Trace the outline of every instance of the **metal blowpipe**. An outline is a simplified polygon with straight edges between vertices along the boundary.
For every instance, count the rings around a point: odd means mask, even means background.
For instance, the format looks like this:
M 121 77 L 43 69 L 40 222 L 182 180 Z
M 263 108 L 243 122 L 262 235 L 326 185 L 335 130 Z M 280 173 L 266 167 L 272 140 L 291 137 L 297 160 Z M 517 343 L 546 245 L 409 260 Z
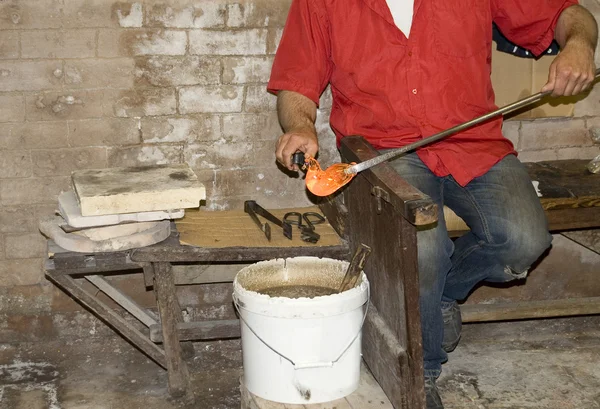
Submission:
M 350 166 L 344 170 L 346 174 L 355 174 L 370 168 L 395 157 L 402 154 L 416 149 L 423 146 L 437 141 L 455 133 L 465 130 L 499 115 L 505 114 L 539 101 L 544 97 L 550 94 L 552 90 L 538 93 L 517 101 L 486 114 L 464 123 L 458 125 L 403 147 L 389 151 L 373 158 Z M 600 68 L 595 71 L 595 78 L 600 77 Z

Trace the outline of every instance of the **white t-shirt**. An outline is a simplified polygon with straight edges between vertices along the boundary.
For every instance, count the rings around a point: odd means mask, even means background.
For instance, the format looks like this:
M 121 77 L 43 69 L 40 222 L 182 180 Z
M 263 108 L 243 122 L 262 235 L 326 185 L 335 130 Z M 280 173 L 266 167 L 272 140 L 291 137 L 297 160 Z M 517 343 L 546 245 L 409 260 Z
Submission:
M 395 24 L 405 35 L 408 39 L 409 36 L 413 18 L 413 12 L 414 0 L 386 0 L 388 6 L 390 10 L 394 20 Z

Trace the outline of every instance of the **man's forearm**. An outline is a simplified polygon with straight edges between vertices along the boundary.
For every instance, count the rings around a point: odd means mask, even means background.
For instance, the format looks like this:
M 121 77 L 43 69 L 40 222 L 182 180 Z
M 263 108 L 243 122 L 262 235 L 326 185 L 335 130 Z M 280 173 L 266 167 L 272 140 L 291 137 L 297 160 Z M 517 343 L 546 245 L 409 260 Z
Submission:
M 598 36 L 598 29 L 596 21 L 589 11 L 583 7 L 578 5 L 573 5 L 564 10 L 559 17 L 555 31 L 555 38 L 562 49 L 569 43 L 576 43 L 580 45 L 589 46 L 592 51 L 595 50 Z
M 316 104 L 310 99 L 301 94 L 290 91 L 279 91 L 277 101 L 277 110 L 280 123 L 285 133 L 293 131 L 306 130 L 316 133 L 315 129 L 316 111 Z

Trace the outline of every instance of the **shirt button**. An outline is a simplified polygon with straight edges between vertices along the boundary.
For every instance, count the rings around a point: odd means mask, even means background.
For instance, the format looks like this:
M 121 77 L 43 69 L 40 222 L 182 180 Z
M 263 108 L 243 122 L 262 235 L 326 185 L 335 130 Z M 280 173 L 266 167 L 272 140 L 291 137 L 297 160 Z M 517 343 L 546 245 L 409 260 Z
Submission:
M 412 92 L 415 96 L 417 93 L 417 89 L 413 89 Z
M 409 57 L 412 56 L 412 51 L 409 51 L 408 54 Z

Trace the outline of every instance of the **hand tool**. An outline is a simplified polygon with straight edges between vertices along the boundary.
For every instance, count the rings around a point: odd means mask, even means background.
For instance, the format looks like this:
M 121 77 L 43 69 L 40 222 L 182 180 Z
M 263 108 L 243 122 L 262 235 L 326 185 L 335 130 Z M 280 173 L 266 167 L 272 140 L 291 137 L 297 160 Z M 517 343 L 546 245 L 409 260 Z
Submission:
M 288 223 L 282 221 L 259 205 L 256 201 L 252 200 L 244 201 L 244 211 L 250 215 L 253 220 L 265 235 L 270 242 L 271 238 L 271 229 L 269 224 L 267 223 L 262 224 L 257 215 L 259 215 L 283 229 L 283 235 L 290 240 L 292 239 L 292 226 Z
M 314 212 L 307 212 L 303 213 L 297 212 L 289 212 L 284 215 L 283 221 L 291 225 L 296 225 L 301 231 L 301 239 L 306 242 L 315 243 L 320 239 L 320 235 L 316 233 L 314 225 L 320 224 L 325 222 L 325 218 L 321 214 Z
M 355 287 L 360 274 L 364 268 L 367 259 L 371 251 L 370 247 L 361 243 L 359 247 L 357 248 L 349 265 L 343 279 L 339 289 L 340 293 Z

